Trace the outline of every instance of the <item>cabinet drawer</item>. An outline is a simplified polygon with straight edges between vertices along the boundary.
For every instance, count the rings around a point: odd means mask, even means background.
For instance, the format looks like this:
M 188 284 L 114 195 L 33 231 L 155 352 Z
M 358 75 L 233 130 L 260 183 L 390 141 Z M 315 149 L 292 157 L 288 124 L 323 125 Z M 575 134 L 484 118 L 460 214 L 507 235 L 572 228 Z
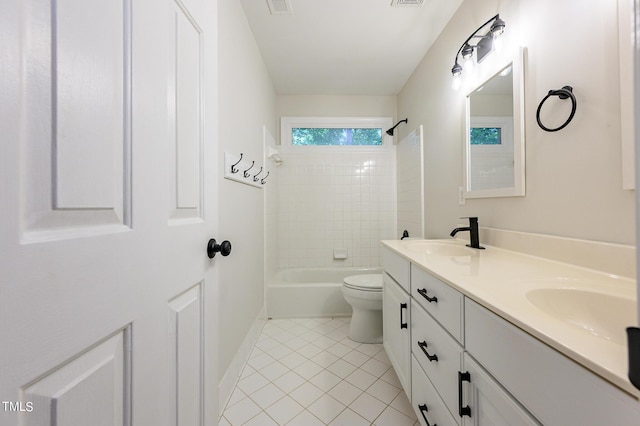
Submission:
M 412 357 L 412 369 L 413 373 L 412 390 L 412 405 L 422 426 L 457 426 L 455 419 L 449 411 L 430 381 L 414 357 Z
M 550 347 L 471 300 L 466 299 L 465 304 L 466 330 L 466 349 L 482 366 L 528 410 L 545 425 L 638 425 L 640 417 L 640 407 L 638 401 Z
M 450 410 L 454 413 L 457 408 L 458 398 L 457 376 L 461 366 L 463 349 L 427 312 L 414 301 L 412 301 L 411 332 L 411 346 L 412 354 L 421 366 L 435 387 Z
M 384 246 L 382 250 L 383 269 L 408 293 L 410 293 L 410 262 Z
M 438 279 L 414 265 L 411 265 L 411 296 L 423 307 L 460 343 L 464 343 L 463 324 L 463 295 Z

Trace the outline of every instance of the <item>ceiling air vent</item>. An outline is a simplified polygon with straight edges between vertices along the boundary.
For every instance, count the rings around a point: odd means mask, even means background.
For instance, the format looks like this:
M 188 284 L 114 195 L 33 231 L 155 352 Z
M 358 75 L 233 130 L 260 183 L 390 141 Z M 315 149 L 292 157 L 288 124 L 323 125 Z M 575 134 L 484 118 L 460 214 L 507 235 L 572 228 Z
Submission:
M 422 6 L 424 2 L 424 0 L 392 0 L 391 5 L 392 6 L 399 6 L 397 7 L 404 6 Z
M 270 11 L 272 15 L 279 14 L 293 14 L 290 0 L 267 0 Z

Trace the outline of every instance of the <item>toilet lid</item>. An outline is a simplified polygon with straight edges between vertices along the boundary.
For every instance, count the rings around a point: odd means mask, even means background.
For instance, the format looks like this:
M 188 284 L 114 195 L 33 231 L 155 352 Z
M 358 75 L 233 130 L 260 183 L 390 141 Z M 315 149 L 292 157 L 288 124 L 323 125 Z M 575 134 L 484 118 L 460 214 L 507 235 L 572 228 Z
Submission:
M 344 278 L 344 285 L 351 288 L 372 291 L 378 290 L 382 290 L 383 282 L 381 274 L 362 274 L 358 275 L 355 275 Z

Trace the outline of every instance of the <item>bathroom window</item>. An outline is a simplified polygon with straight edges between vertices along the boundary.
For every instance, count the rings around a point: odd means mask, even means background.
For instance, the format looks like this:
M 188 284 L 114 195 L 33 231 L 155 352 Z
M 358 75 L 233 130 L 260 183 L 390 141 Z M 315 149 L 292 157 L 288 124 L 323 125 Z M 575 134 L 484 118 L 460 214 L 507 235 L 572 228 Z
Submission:
M 382 145 L 382 128 L 339 128 L 317 127 L 292 127 L 291 144 L 294 146 L 342 146 L 346 145 L 367 146 L 378 146 Z
M 502 131 L 501 127 L 472 127 L 470 130 L 470 145 L 498 145 L 502 144 Z
M 282 145 L 293 150 L 306 149 L 348 149 L 380 149 L 392 145 L 392 137 L 386 135 L 384 131 L 392 125 L 392 117 L 281 117 L 281 135 Z

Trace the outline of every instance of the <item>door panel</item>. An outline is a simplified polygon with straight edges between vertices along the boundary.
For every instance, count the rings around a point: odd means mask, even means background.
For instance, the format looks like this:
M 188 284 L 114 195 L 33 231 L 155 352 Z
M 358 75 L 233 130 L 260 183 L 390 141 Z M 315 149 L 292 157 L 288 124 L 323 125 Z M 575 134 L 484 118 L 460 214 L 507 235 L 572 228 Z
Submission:
M 203 301 L 201 293 L 201 283 L 169 302 L 170 364 L 171 379 L 174 395 L 171 400 L 175 401 L 173 417 L 177 419 L 177 425 L 198 425 L 202 423 L 202 368 L 203 356 L 202 351 L 204 346 L 202 342 L 203 332 Z
M 130 398 L 131 368 L 129 354 L 129 345 L 130 329 L 127 328 L 108 338 L 27 386 L 23 391 L 23 418 L 25 426 L 56 425 L 76 425 L 85 424 L 111 426 L 119 424 L 130 425 Z
M 173 98 L 170 108 L 173 113 L 170 119 L 173 128 L 171 132 L 175 137 L 172 141 L 173 161 L 175 169 L 173 184 L 174 199 L 171 205 L 171 219 L 200 218 L 202 213 L 202 194 L 201 190 L 203 181 L 201 161 L 202 143 L 202 114 L 201 110 L 202 78 L 202 64 L 201 31 L 194 19 L 183 5 L 176 3 L 174 11 L 175 27 L 171 42 L 173 51 L 173 63 L 170 69 L 170 78 L 172 86 L 169 90 Z
M 39 0 L 28 0 L 25 4 L 24 25 L 27 30 L 25 40 L 23 104 L 28 112 L 24 117 L 24 137 L 21 141 L 22 159 L 23 238 L 25 242 L 74 237 L 80 235 L 117 232 L 130 221 L 130 95 L 129 86 L 131 41 L 129 24 L 131 12 L 128 0 L 117 2 L 87 2 L 79 0 L 60 0 L 52 3 Z
M 57 0 L 52 15 L 52 100 L 53 114 L 52 133 L 53 149 L 54 209 L 114 209 L 116 196 L 122 200 L 124 87 L 125 65 L 125 6 L 123 2 L 110 1 L 88 2 L 81 0 Z

